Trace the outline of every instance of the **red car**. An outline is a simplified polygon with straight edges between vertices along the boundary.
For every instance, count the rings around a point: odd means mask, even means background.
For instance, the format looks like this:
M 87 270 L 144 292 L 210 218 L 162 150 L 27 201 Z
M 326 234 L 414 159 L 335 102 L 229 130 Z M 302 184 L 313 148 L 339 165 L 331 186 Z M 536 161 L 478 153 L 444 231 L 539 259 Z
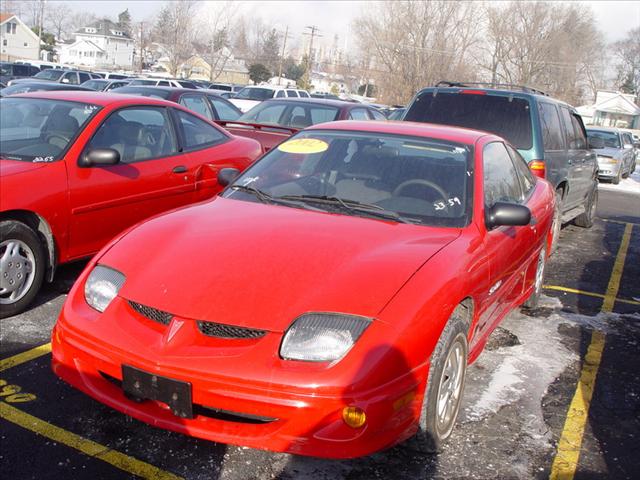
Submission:
M 53 369 L 59 377 L 101 402 L 152 425 L 219 442 L 314 456 L 342 458 L 368 455 L 417 434 L 424 449 L 437 450 L 452 432 L 463 390 L 466 366 L 480 355 L 490 333 L 507 313 L 524 303 L 533 307 L 540 293 L 549 244 L 555 196 L 547 181 L 533 177 L 521 156 L 501 138 L 483 132 L 426 124 L 348 121 L 327 123 L 304 130 L 269 152 L 234 181 L 234 170 L 222 170 L 219 181 L 230 184 L 215 200 L 179 210 L 142 223 L 108 244 L 91 262 L 71 290 L 52 335 Z
M 386 120 L 385 116 L 375 108 L 364 104 L 344 101 L 308 98 L 277 98 L 263 101 L 245 113 L 235 121 L 220 119 L 217 123 L 221 124 L 233 134 L 255 139 L 261 143 L 265 152 L 304 128 L 321 123 L 340 120 Z
M 217 182 L 217 171 L 226 167 L 244 169 L 260 154 L 260 145 L 253 140 L 235 137 L 219 127 L 176 104 L 155 99 L 90 92 L 40 92 L 8 97 L 1 100 L 0 125 L 0 318 L 19 313 L 33 300 L 44 279 L 51 281 L 57 265 L 94 254 L 118 233 L 143 219 L 171 209 L 210 198 L 221 189 Z

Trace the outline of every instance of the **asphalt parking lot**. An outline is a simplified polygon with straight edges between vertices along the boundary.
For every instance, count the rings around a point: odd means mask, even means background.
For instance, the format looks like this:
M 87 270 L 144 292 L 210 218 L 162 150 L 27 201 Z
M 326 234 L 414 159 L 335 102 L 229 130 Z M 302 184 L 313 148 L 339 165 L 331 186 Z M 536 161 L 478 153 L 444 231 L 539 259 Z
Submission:
M 545 297 L 539 310 L 526 314 L 514 311 L 494 333 L 487 348 L 469 371 L 460 420 L 444 453 L 431 456 L 422 455 L 408 443 L 369 457 L 346 461 L 329 461 L 261 451 L 198 440 L 148 426 L 101 405 L 58 380 L 49 369 L 48 337 L 69 287 L 84 265 L 66 265 L 53 283 L 41 292 L 34 309 L 0 323 L 0 469 L 3 478 L 35 479 L 170 478 L 199 479 L 363 479 L 471 478 L 640 479 L 638 456 L 640 445 L 640 252 L 640 174 L 616 186 L 601 186 L 598 220 L 590 231 L 569 225 L 562 230 L 560 247 L 547 268 Z

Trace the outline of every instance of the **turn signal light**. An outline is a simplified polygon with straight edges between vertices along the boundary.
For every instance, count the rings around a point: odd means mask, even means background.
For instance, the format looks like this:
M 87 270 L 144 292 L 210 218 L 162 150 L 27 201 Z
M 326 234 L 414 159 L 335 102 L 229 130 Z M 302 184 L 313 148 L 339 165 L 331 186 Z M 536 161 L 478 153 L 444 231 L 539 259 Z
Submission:
M 356 428 L 360 428 L 365 424 L 366 420 L 366 415 L 364 411 L 358 407 L 352 406 L 348 406 L 343 409 L 342 416 L 344 421 L 349 427 Z
M 532 160 L 528 165 L 533 174 L 541 178 L 545 178 L 546 170 L 545 164 L 543 161 L 537 160 Z

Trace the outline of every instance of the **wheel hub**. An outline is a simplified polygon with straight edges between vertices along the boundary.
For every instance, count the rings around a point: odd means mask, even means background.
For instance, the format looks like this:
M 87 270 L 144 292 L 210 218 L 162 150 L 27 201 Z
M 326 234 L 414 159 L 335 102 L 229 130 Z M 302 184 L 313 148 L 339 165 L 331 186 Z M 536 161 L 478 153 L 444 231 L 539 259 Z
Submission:
M 437 406 L 436 405 L 438 429 L 443 432 L 449 430 L 456 415 L 458 405 L 461 394 L 465 366 L 464 351 L 462 346 L 457 342 L 448 354 L 440 381 Z
M 35 259 L 34 254 L 27 244 L 19 240 L 12 239 L 0 243 L 0 303 L 14 303 L 24 296 L 33 283 Z

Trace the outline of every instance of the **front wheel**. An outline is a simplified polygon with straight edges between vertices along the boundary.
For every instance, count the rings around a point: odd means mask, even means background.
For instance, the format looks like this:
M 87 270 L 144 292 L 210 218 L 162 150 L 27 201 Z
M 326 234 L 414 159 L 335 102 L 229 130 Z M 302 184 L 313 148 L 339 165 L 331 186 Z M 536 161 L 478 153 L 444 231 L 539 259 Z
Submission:
M 543 247 L 540 253 L 537 261 L 534 282 L 534 287 L 532 292 L 528 299 L 524 302 L 523 307 L 528 310 L 532 310 L 538 307 L 539 301 L 542 294 L 544 277 L 547 257 L 546 254 L 546 249 Z
M 13 221 L 1 221 L 0 226 L 0 318 L 16 315 L 22 311 L 32 302 L 41 286 L 44 278 L 45 262 L 45 253 L 37 234 L 30 228 L 21 222 Z
M 421 449 L 430 453 L 439 451 L 452 432 L 458 415 L 465 381 L 468 356 L 468 346 L 466 334 L 468 328 L 464 314 L 464 307 L 458 306 L 452 315 L 443 331 L 431 357 L 431 362 L 425 396 L 423 402 L 420 420 L 420 429 L 416 439 L 420 444 Z

